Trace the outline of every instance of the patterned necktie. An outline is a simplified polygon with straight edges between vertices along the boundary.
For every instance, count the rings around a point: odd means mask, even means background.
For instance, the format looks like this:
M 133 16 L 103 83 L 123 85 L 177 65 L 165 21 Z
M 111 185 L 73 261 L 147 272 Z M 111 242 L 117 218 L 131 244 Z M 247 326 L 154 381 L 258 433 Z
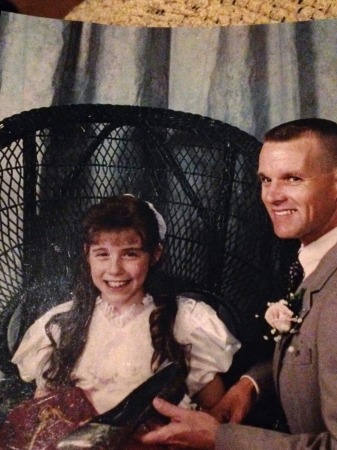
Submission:
M 303 269 L 298 259 L 296 257 L 296 259 L 291 265 L 289 270 L 288 289 L 288 294 L 294 294 L 303 279 L 304 273 Z

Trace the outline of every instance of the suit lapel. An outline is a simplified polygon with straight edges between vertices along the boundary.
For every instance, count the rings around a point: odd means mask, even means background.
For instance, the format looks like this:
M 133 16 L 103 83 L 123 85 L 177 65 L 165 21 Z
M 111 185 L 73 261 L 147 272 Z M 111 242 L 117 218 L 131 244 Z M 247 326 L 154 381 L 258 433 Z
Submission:
M 297 324 L 293 328 L 294 331 L 291 333 L 285 333 L 277 344 L 275 350 L 273 364 L 273 368 L 275 385 L 277 394 L 279 397 L 279 374 L 281 369 L 284 356 L 291 343 L 293 337 L 297 330 L 300 326 L 302 322 Z M 309 313 L 312 303 L 312 296 L 305 283 L 302 283 L 299 287 L 296 293 L 300 292 L 302 288 L 305 290 L 303 300 L 302 307 L 299 316 L 303 321 L 305 316 Z
M 312 306 L 314 295 L 321 290 L 329 279 L 337 270 L 337 245 L 334 245 L 322 259 L 315 271 L 307 277 L 299 287 L 296 292 L 297 294 L 301 289 L 305 289 L 302 307 L 299 317 L 303 320 L 308 314 Z M 277 344 L 275 350 L 273 365 L 275 385 L 278 396 L 279 396 L 279 377 L 285 353 L 289 347 L 294 334 L 292 333 L 286 333 Z M 299 329 L 301 324 L 299 323 L 296 328 Z

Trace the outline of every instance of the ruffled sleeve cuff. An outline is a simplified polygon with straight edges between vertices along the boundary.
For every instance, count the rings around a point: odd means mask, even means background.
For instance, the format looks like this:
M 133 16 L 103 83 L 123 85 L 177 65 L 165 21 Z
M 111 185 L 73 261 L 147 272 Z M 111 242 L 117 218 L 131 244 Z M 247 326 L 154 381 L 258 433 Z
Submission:
M 178 310 L 174 330 L 175 337 L 180 343 L 191 346 L 190 372 L 187 381 L 190 396 L 192 396 L 200 390 L 213 379 L 216 373 L 222 373 L 227 372 L 232 363 L 234 354 L 238 351 L 241 346 L 240 342 L 233 336 L 211 307 L 203 302 L 183 297 L 178 297 Z

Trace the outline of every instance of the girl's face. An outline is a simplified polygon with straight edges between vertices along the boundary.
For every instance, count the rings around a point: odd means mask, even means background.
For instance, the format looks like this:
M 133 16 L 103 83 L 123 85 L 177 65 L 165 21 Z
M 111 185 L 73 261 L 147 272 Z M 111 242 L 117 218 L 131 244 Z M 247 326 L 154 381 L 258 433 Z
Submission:
M 88 256 L 92 280 L 94 284 L 101 293 L 101 298 L 116 307 L 119 312 L 123 312 L 136 303 L 140 303 L 144 296 L 144 285 L 150 266 L 156 263 L 159 259 L 161 255 L 161 248 L 159 245 L 153 255 L 143 249 L 142 238 L 132 229 L 127 229 L 117 232 L 102 232 L 98 234 L 95 243 L 86 248 Z

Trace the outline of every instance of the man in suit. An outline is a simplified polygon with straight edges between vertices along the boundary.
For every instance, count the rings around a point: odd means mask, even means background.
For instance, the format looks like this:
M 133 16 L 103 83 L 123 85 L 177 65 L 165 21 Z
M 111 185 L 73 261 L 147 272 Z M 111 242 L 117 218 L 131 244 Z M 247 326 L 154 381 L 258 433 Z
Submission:
M 154 404 L 157 410 L 171 419 L 169 424 L 145 435 L 142 441 L 172 444 L 203 449 L 234 450 L 269 449 L 337 449 L 337 123 L 322 119 L 303 119 L 283 124 L 267 132 L 260 155 L 258 172 L 262 187 L 262 199 L 272 221 L 276 235 L 285 239 L 298 238 L 301 242 L 299 259 L 304 271 L 304 279 L 299 288 L 304 293 L 298 321 L 289 323 L 293 331 L 283 333 L 277 343 L 273 361 L 254 367 L 229 390 L 213 412 L 217 418 L 231 422 L 222 425 L 206 413 L 183 410 L 156 398 Z M 258 396 L 262 396 L 272 384 L 275 388 L 284 410 L 290 432 L 286 433 L 238 424 L 252 408 Z

